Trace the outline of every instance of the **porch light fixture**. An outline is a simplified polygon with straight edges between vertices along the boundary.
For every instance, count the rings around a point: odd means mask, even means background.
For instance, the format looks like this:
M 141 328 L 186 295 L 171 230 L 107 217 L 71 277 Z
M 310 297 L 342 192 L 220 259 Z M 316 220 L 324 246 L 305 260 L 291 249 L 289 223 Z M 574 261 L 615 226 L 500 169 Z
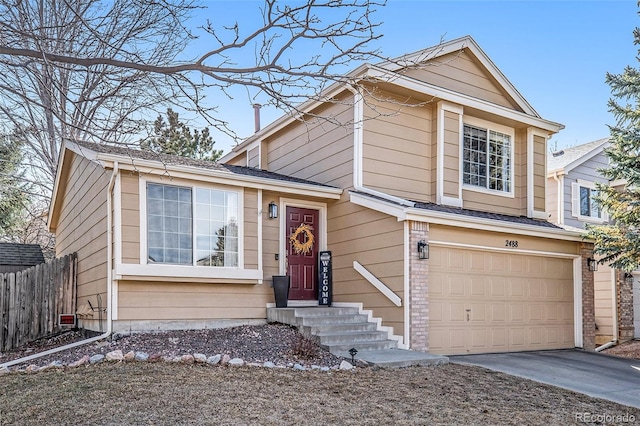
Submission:
M 274 219 L 278 217 L 278 206 L 274 202 L 270 202 L 268 206 L 269 217 L 270 219 Z
M 598 265 L 597 261 L 593 258 L 588 258 L 587 261 L 589 271 L 594 272 L 596 272 L 598 269 Z
M 429 259 L 429 245 L 424 241 L 426 240 L 421 240 L 417 243 L 417 247 L 418 255 L 419 259 Z

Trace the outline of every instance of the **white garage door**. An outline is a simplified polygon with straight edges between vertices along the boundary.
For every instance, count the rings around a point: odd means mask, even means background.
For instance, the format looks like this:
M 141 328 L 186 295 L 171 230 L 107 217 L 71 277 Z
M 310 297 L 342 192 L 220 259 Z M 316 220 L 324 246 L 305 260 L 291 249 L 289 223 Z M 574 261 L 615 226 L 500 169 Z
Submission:
M 434 353 L 451 354 L 481 353 L 568 348 L 574 348 L 573 261 L 568 259 L 432 246 L 429 264 L 429 351 Z

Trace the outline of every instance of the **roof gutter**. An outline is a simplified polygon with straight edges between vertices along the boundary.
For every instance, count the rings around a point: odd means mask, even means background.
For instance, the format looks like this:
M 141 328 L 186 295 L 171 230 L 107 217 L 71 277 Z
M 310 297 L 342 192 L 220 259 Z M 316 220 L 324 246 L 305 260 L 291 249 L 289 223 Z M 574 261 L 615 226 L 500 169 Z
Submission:
M 106 338 L 110 336 L 112 332 L 112 297 L 113 289 L 112 242 L 113 236 L 112 225 L 113 221 L 112 212 L 112 200 L 113 198 L 112 191 L 114 187 L 117 174 L 119 172 L 118 165 L 115 161 L 107 190 L 107 295 L 108 299 L 107 312 L 107 331 L 98 336 L 52 349 L 32 355 L 7 362 L 0 365 L 0 369 L 28 362 L 49 355 L 69 349 L 89 344 Z

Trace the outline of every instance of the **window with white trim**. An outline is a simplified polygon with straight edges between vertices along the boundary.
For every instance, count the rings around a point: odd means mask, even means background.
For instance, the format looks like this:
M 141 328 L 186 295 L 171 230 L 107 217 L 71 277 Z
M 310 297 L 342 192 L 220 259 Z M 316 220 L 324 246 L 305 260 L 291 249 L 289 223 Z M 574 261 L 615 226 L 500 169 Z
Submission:
M 147 182 L 147 241 L 148 263 L 181 264 L 186 265 L 238 267 L 238 228 L 239 196 L 238 192 L 213 189 L 185 187 Z
M 607 214 L 598 203 L 596 198 L 598 194 L 598 191 L 594 182 L 588 182 L 581 180 L 572 183 L 572 216 L 576 217 L 580 220 L 584 221 L 601 222 L 608 220 Z
M 512 186 L 512 172 L 511 168 L 512 158 L 511 136 L 501 132 L 465 124 L 463 135 L 463 184 L 504 192 L 511 192 Z

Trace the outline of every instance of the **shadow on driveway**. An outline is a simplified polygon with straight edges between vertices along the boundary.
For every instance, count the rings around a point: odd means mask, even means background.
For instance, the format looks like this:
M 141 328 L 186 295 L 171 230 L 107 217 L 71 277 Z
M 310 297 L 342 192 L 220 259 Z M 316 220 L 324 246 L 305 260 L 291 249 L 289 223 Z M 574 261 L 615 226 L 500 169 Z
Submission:
M 449 356 L 450 362 L 485 367 L 485 368 L 579 392 L 593 397 L 600 398 L 635 407 L 640 409 L 640 360 L 623 358 L 575 349 L 561 350 L 491 354 Z

